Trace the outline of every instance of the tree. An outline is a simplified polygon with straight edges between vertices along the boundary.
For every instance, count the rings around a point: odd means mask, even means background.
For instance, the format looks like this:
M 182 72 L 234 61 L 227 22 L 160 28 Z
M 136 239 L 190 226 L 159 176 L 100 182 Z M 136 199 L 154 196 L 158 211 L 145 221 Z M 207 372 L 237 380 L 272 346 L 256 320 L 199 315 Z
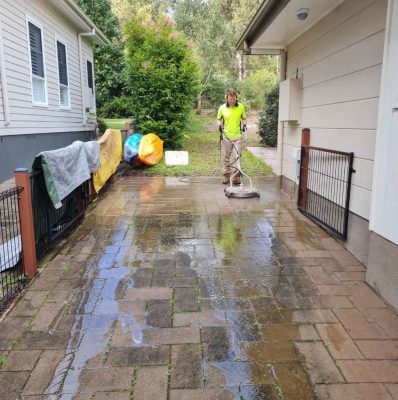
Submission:
M 120 21 L 126 21 L 132 18 L 134 18 L 143 13 L 147 13 L 155 21 L 160 17 L 166 13 L 171 4 L 168 0 L 111 0 L 112 6 L 113 11 Z
M 198 65 L 186 39 L 173 28 L 174 21 L 170 18 L 159 19 L 156 23 L 151 21 L 143 21 L 134 17 L 125 24 L 125 31 L 130 83 L 133 92 L 132 103 L 133 114 L 136 126 L 143 134 L 151 132 L 156 133 L 165 143 L 165 148 L 178 148 L 181 144 L 183 132 L 188 122 L 193 100 L 197 94 L 199 83 Z
M 214 0 L 205 1 L 199 0 L 177 0 L 173 6 L 175 20 L 177 24 L 177 29 L 185 33 L 192 41 L 199 58 L 202 74 L 202 89 L 198 95 L 198 109 L 201 109 L 201 98 L 202 92 L 213 79 L 213 75 L 221 75 L 221 71 L 225 70 L 229 64 L 231 56 L 231 50 L 233 47 L 231 31 L 228 24 L 224 24 L 224 18 L 220 9 Z
M 263 68 L 255 70 L 247 75 L 240 83 L 240 93 L 241 97 L 248 109 L 259 109 L 263 107 L 264 103 L 264 98 L 267 93 L 274 88 L 277 83 L 277 76 L 276 72 L 277 62 L 277 57 L 269 57 L 267 58 L 263 56 Z
M 112 11 L 110 0 L 75 0 L 79 6 L 93 21 L 112 43 L 108 45 L 94 47 L 94 55 L 96 75 L 96 98 L 99 115 L 101 113 L 101 109 L 107 101 L 110 101 L 116 97 L 130 94 L 127 82 L 127 75 L 124 51 L 124 45 L 121 36 L 119 21 Z
M 252 56 L 243 56 L 239 54 L 236 54 L 235 47 L 237 42 L 254 15 L 262 0 L 214 0 L 224 17 L 224 21 L 229 27 L 231 31 L 231 40 L 233 45 L 229 54 L 230 60 L 228 67 L 229 72 L 235 76 L 239 76 L 242 80 L 246 75 L 246 69 L 249 68 L 248 62 Z

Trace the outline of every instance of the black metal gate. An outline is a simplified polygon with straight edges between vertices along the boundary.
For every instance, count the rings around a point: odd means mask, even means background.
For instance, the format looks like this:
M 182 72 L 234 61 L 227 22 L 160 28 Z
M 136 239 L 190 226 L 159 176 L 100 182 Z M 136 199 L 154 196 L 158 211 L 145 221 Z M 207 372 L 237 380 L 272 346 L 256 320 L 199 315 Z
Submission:
M 354 153 L 348 153 L 309 146 L 302 146 L 301 151 L 299 192 L 298 197 L 298 207 L 300 211 L 344 239 L 347 239 L 347 233 L 351 184 L 353 169 L 353 165 Z

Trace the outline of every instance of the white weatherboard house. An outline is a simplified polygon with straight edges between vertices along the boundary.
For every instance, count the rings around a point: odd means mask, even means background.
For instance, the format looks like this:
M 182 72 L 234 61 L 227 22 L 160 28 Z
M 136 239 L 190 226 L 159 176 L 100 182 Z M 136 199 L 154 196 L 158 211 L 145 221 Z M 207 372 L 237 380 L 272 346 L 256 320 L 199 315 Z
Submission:
M 311 131 L 310 145 L 355 154 L 349 218 L 347 249 L 367 266 L 367 281 L 389 302 L 398 309 L 398 0 L 265 0 L 239 41 L 238 48 L 247 54 L 277 54 L 281 56 L 281 81 L 298 78 L 299 86 L 295 100 L 299 102 L 298 115 L 290 122 L 279 122 L 278 143 L 278 170 L 283 190 L 290 193 L 296 179 L 296 163 L 293 150 L 301 147 L 301 130 L 308 127 Z M 280 97 L 280 107 L 286 110 L 288 100 L 285 95 Z
M 16 167 L 30 167 L 36 154 L 41 151 L 63 147 L 77 140 L 85 141 L 93 137 L 96 119 L 93 44 L 103 45 L 109 42 L 105 36 L 77 6 L 73 0 L 0 0 L 0 183 L 12 176 Z

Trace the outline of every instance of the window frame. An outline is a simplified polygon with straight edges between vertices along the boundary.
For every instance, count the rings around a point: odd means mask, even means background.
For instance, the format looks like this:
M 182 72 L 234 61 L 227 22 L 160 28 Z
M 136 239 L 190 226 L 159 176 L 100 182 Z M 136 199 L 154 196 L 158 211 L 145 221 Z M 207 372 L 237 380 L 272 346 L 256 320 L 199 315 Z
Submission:
M 47 81 L 46 62 L 44 40 L 44 30 L 42 25 L 36 20 L 28 15 L 26 15 L 26 23 L 27 43 L 29 66 L 30 81 L 31 85 L 32 106 L 39 107 L 48 108 L 48 92 Z M 37 76 L 32 73 L 32 64 L 31 53 L 30 38 L 29 23 L 40 29 L 42 49 L 43 63 L 43 68 L 44 78 Z M 34 100 L 33 81 L 34 76 L 36 78 L 43 79 L 44 83 L 44 90 L 45 102 L 38 102 Z
M 94 60 L 94 58 L 92 58 L 86 57 L 86 83 L 87 89 L 91 91 L 91 95 L 93 104 L 93 107 L 89 107 L 95 115 L 96 111 L 96 98 L 95 79 Z M 89 76 L 88 69 L 88 63 L 89 61 L 91 65 L 92 79 L 92 88 L 89 87 L 88 80 Z
M 65 110 L 71 110 L 70 86 L 69 71 L 68 53 L 67 42 L 61 38 L 59 36 L 55 35 L 55 45 L 56 61 L 58 80 L 58 85 L 59 91 L 58 89 L 59 103 L 59 108 Z M 66 73 L 67 77 L 68 85 L 61 84 L 60 79 L 59 63 L 58 56 L 58 49 L 57 42 L 58 42 L 65 46 L 66 68 Z M 61 87 L 66 87 L 68 91 L 68 106 L 62 105 L 61 102 L 61 95 L 60 93 Z

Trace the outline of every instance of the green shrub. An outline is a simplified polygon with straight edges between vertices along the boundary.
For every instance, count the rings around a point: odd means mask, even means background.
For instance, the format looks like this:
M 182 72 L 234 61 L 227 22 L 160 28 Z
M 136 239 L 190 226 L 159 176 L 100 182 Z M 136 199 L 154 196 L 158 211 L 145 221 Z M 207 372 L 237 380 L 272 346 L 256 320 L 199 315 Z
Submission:
M 136 128 L 144 134 L 152 132 L 158 135 L 164 142 L 165 148 L 180 148 L 184 130 L 189 120 L 193 102 L 199 91 L 199 71 L 198 64 L 186 39 L 174 30 L 171 21 L 159 20 L 155 23 L 150 21 L 142 21 L 136 18 L 128 21 L 125 25 L 126 44 L 130 83 L 133 92 L 132 107 Z
M 98 117 L 97 118 L 97 125 L 100 132 L 100 133 L 104 133 L 106 131 L 107 127 L 107 126 L 105 122 L 102 118 Z
M 242 102 L 244 103 L 247 109 L 253 109 L 260 110 L 264 105 L 264 93 L 268 92 L 276 85 L 277 81 L 277 77 L 275 73 L 266 69 L 262 69 L 248 75 L 240 84 L 240 93 Z
M 213 75 L 209 80 L 203 89 L 202 95 L 206 100 L 212 107 L 217 107 L 221 105 L 225 101 L 224 96 L 227 89 L 232 87 L 239 92 L 238 87 L 237 81 L 234 80 L 225 75 Z
M 259 120 L 259 134 L 261 137 L 261 142 L 266 145 L 273 147 L 277 146 L 278 128 L 278 118 L 279 96 L 279 86 L 277 85 L 265 95 L 265 104 L 263 108 L 260 113 Z
M 133 114 L 132 107 L 132 96 L 120 96 L 107 101 L 106 101 L 98 111 L 99 116 L 103 118 L 119 119 L 122 118 L 131 118 Z

